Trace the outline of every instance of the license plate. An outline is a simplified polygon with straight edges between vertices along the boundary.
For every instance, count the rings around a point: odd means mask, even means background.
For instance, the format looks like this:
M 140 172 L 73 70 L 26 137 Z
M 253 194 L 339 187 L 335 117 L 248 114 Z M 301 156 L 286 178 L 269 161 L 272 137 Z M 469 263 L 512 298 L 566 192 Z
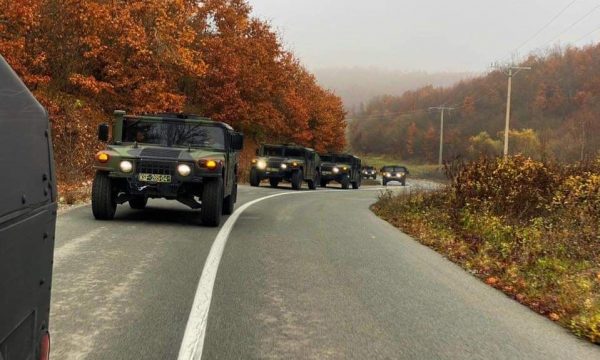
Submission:
M 279 168 L 268 168 L 267 171 L 270 172 L 278 172 L 279 170 Z
M 322 174 L 325 175 L 329 175 L 333 173 L 330 171 L 323 171 Z
M 171 181 L 171 175 L 151 174 L 138 174 L 138 179 L 143 182 L 160 183 L 170 183 Z

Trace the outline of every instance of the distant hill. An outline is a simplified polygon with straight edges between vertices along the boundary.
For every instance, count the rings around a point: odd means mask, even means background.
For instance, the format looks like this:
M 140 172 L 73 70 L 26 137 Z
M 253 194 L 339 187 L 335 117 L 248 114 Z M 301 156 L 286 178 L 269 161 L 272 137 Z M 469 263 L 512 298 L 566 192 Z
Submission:
M 328 68 L 316 69 L 314 72 L 320 84 L 336 92 L 343 100 L 348 111 L 358 111 L 360 106 L 375 97 L 383 95 L 400 95 L 409 90 L 413 90 L 427 85 L 440 86 L 450 86 L 461 80 L 476 76 L 471 73 L 461 73 L 443 72 L 437 73 L 396 71 L 373 68 L 355 67 L 351 68 Z
M 377 97 L 365 105 L 361 111 L 351 116 L 349 134 L 351 147 L 356 151 L 367 153 L 389 154 L 399 158 L 436 162 L 439 143 L 439 113 L 427 111 L 429 107 L 445 104 L 452 106 L 456 109 L 446 116 L 445 141 L 446 160 L 457 156 L 477 157 L 484 154 L 496 155 L 502 151 L 506 98 L 507 76 L 498 70 L 485 75 L 465 80 L 449 87 L 436 87 L 428 86 L 402 94 Z M 569 162 L 595 158 L 600 152 L 600 44 L 579 48 L 553 49 L 542 55 L 532 55 L 520 65 L 531 66 L 532 70 L 519 73 L 514 79 L 513 89 L 510 143 L 510 153 L 521 153 L 537 158 L 551 158 Z

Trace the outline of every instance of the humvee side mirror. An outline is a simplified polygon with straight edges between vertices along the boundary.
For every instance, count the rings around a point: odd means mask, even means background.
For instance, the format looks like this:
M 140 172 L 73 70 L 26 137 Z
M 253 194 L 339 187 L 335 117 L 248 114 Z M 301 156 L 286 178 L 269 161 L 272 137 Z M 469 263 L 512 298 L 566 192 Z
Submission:
M 98 128 L 98 140 L 99 140 L 103 142 L 107 142 L 109 139 L 109 126 L 106 124 L 100 124 Z
M 232 136 L 231 146 L 233 150 L 242 150 L 243 148 L 243 142 L 244 138 L 243 134 L 239 133 L 234 133 Z

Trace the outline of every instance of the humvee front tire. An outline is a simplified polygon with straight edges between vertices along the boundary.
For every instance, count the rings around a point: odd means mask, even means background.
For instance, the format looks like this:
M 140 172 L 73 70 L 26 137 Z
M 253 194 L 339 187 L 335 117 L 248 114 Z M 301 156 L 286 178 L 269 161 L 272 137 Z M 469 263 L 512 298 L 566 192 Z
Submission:
M 406 180 L 404 180 L 406 179 L 402 180 L 402 184 L 401 182 L 402 186 L 406 186 Z
M 308 186 L 310 190 L 316 190 L 318 181 L 320 181 L 317 174 L 316 174 L 313 179 L 309 180 L 308 182 Z
M 256 168 L 252 168 L 250 174 L 250 185 L 253 187 L 258 187 L 260 184 L 260 178 L 258 172 Z
M 352 184 L 352 188 L 355 189 L 359 189 L 360 185 L 358 181 L 355 181 L 350 184 Z
M 106 172 L 97 172 L 94 179 L 92 189 L 92 210 L 94 217 L 98 220 L 113 220 L 116 210 L 116 199 L 113 193 L 112 184 L 111 180 Z
M 212 227 L 216 227 L 220 225 L 223 208 L 223 179 L 219 177 L 219 178 L 210 179 L 204 183 L 202 196 L 201 220 L 204 225 Z
M 232 188 L 232 193 L 224 198 L 223 203 L 222 211 L 224 215 L 231 215 L 234 211 L 237 194 L 237 183 L 234 183 L 233 187 Z
M 142 210 L 146 208 L 147 203 L 148 199 L 144 196 L 139 196 L 141 197 L 136 197 L 130 200 L 129 199 L 129 204 L 132 209 L 138 210 Z
M 269 181 L 271 187 L 276 188 L 278 187 L 279 183 L 279 179 L 275 178 L 270 178 Z
M 320 182 L 320 186 L 324 188 L 326 188 L 328 184 L 329 183 L 325 180 L 321 180 Z
M 340 182 L 342 187 L 342 189 L 349 189 L 350 181 L 348 176 L 343 176 Z
M 297 170 L 299 171 L 296 171 L 292 174 L 291 179 L 292 189 L 296 190 L 300 190 L 302 186 L 303 178 L 303 171 L 301 170 Z

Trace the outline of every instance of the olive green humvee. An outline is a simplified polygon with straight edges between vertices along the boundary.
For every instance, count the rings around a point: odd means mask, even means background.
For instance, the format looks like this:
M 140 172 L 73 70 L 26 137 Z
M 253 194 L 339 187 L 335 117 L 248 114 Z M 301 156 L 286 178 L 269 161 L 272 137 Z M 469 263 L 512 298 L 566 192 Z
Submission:
M 351 183 L 353 189 L 358 189 L 361 185 L 362 180 L 361 167 L 361 159 L 351 154 L 320 154 L 322 160 L 321 173 L 321 179 L 320 183 L 321 187 L 326 187 L 329 182 L 335 181 L 341 184 L 343 189 L 348 189 Z
M 127 115 L 122 111 L 115 111 L 112 129 L 112 139 L 107 148 L 96 155 L 94 166 L 96 172 L 92 192 L 92 208 L 95 218 L 101 220 L 109 220 L 114 217 L 117 204 L 128 202 L 132 209 L 144 209 L 149 198 L 165 198 L 171 200 L 177 200 L 193 209 L 201 209 L 201 221 L 208 226 L 216 226 L 220 224 L 222 214 L 232 214 L 237 195 L 238 152 L 243 148 L 243 135 L 234 131 L 229 125 L 194 115 L 178 114 L 164 114 L 137 116 Z M 103 123 L 99 128 L 99 140 L 108 141 L 109 126 Z
M 293 189 L 297 190 L 301 189 L 303 181 L 307 182 L 309 189 L 315 190 L 320 180 L 320 168 L 321 162 L 318 153 L 312 149 L 292 144 L 275 145 L 263 144 L 257 151 L 257 158 L 252 161 L 252 166 L 250 174 L 250 184 L 255 187 L 259 185 L 262 180 L 269 179 L 271 187 L 277 187 L 281 181 L 287 181 L 291 183 Z

